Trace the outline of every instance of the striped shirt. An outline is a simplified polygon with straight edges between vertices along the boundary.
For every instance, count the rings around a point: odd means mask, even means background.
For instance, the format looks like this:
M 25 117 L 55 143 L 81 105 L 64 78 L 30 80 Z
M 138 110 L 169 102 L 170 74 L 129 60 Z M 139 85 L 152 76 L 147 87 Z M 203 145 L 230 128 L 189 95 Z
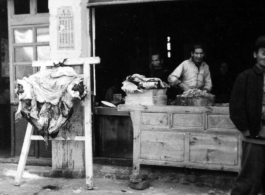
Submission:
M 198 68 L 191 59 L 190 59 L 183 61 L 170 75 L 176 76 L 176 77 L 181 80 L 182 83 L 186 84 L 189 88 L 193 88 L 206 89 L 209 91 L 210 91 L 212 87 L 211 74 L 210 76 L 209 66 L 204 62 L 202 62 L 201 66 Z

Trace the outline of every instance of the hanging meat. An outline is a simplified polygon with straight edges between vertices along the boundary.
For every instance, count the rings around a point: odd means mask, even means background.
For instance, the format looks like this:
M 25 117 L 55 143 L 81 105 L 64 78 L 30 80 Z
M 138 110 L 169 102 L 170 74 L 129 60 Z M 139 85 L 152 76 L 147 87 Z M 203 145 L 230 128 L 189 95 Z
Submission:
M 59 68 L 48 69 L 36 73 L 28 77 L 25 77 L 21 80 L 17 80 L 15 91 L 19 100 L 19 105 L 15 117 L 16 121 L 22 117 L 32 124 L 44 138 L 47 147 L 49 137 L 53 138 L 57 136 L 60 130 L 69 120 L 73 113 L 73 105 L 75 99 L 84 99 L 87 93 L 86 88 L 83 83 L 83 78 L 75 72 L 73 68 L 69 67 L 57 67 Z

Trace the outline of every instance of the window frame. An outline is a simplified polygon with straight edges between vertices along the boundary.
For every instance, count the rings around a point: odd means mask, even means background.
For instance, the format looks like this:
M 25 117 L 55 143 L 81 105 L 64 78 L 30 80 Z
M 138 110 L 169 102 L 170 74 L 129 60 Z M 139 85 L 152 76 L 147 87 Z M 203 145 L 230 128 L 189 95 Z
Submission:
M 14 88 L 16 76 L 16 67 L 21 66 L 28 66 L 32 67 L 32 62 L 15 62 L 15 54 L 14 50 L 18 47 L 28 46 L 33 47 L 33 60 L 37 60 L 37 46 L 48 46 L 51 44 L 48 42 L 37 42 L 37 28 L 49 28 L 49 13 L 37 13 L 37 0 L 30 0 L 30 14 L 14 14 L 14 0 L 8 0 L 8 15 L 9 49 L 9 56 L 10 78 L 10 97 L 11 105 L 18 105 L 18 100 L 15 94 Z M 25 29 L 30 27 L 33 31 L 33 43 L 15 43 L 14 34 L 14 29 Z M 36 68 L 32 68 L 34 74 L 39 69 Z

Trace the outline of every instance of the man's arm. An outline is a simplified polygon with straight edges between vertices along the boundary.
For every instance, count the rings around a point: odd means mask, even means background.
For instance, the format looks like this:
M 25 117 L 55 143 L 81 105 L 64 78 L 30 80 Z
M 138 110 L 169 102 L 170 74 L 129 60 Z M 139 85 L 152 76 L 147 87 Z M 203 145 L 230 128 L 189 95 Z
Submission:
M 180 86 L 183 90 L 188 90 L 189 88 L 186 84 L 182 83 L 181 80 L 178 79 L 182 76 L 183 72 L 183 70 L 184 62 L 182 63 L 169 75 L 168 80 L 169 84 L 174 87 Z
M 246 85 L 247 87 L 246 80 L 246 75 L 241 73 L 237 78 L 232 91 L 229 106 L 230 118 L 237 128 L 239 130 L 245 135 L 248 130 L 248 123 L 246 113 Z

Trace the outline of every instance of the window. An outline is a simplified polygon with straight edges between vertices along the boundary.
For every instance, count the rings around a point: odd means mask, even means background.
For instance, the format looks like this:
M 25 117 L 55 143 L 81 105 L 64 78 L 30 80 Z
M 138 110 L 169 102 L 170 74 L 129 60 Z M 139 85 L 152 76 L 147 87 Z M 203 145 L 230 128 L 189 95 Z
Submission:
M 34 60 L 46 60 L 50 59 L 49 33 L 49 27 L 45 26 L 31 26 L 28 27 L 13 28 L 13 58 L 14 72 L 14 80 L 23 78 L 24 76 L 28 76 L 34 72 L 31 66 L 31 62 Z
M 15 15 L 20 14 L 30 14 L 30 0 L 14 0 L 14 11 Z
M 48 0 L 37 0 L 37 13 L 48 13 L 49 12 L 48 5 Z
M 10 36 L 9 38 L 11 42 L 10 45 L 10 52 L 9 50 L 10 58 L 9 64 L 10 68 L 10 81 L 11 103 L 17 103 L 17 99 L 14 88 L 15 80 L 24 78 L 36 72 L 38 69 L 32 67 L 32 61 L 39 60 L 46 60 L 50 59 L 49 32 L 49 15 L 48 4 L 49 0 L 6 0 L 7 2 L 9 19 L 9 25 L 8 29 Z

